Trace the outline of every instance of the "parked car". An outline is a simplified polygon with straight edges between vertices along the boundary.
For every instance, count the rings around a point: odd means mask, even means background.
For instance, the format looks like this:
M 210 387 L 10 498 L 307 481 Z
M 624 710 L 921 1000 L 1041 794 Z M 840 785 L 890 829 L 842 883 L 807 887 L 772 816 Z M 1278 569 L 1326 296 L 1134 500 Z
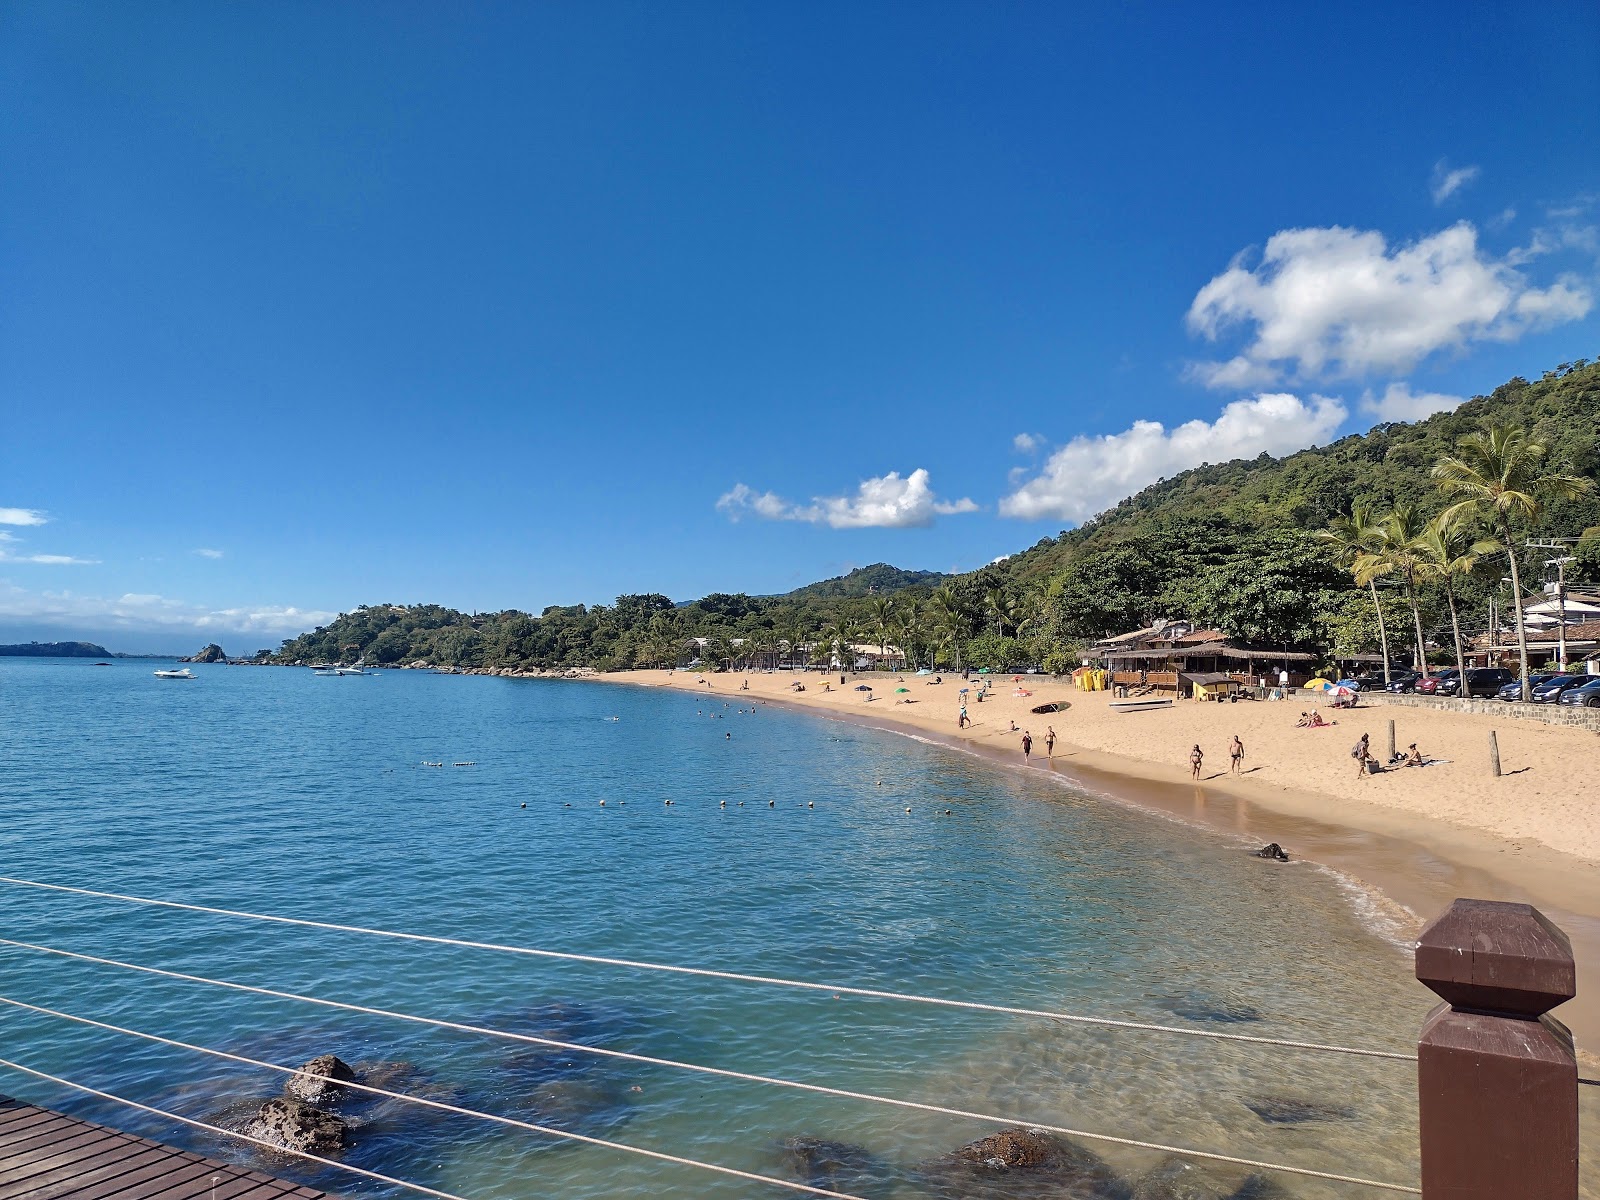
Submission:
M 1588 677 L 1581 675 L 1556 675 L 1532 691 L 1532 700 L 1541 703 L 1556 703 L 1563 692 L 1588 682 Z
M 1434 675 L 1420 678 L 1415 681 L 1413 690 L 1419 695 L 1450 694 L 1440 689 L 1453 682 L 1458 674 L 1457 668 L 1447 668 Z
M 1483 697 L 1493 697 L 1498 695 L 1502 687 L 1513 681 L 1515 677 L 1510 670 L 1498 668 L 1468 669 L 1464 687 L 1458 676 L 1440 682 L 1437 694 L 1454 696 L 1461 695 Z
M 1600 676 L 1587 678 L 1587 681 L 1566 689 L 1560 695 L 1557 702 L 1561 705 L 1581 706 L 1591 708 L 1600 708 Z
M 1422 676 L 1413 670 L 1408 672 L 1392 673 L 1390 683 L 1386 686 L 1389 692 L 1398 694 L 1413 692 L 1416 684 Z
M 1364 673 L 1339 682 L 1353 687 L 1359 691 L 1383 691 L 1386 683 L 1382 671 L 1375 673 Z
M 1522 695 L 1520 679 L 1513 678 L 1511 682 L 1502 687 L 1497 694 L 1500 700 L 1510 702 L 1520 701 Z M 1554 673 L 1540 673 L 1529 676 L 1530 691 L 1538 687 L 1556 677 Z

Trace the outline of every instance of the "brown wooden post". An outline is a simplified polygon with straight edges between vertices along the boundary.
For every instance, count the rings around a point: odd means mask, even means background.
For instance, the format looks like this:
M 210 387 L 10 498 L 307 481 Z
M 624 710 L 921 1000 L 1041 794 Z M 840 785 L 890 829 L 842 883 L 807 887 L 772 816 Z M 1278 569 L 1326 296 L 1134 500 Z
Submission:
M 1387 738 L 1387 757 L 1384 764 L 1393 763 L 1396 757 L 1396 733 L 1395 722 L 1392 718 L 1388 721 Z
M 1491 770 L 1494 777 L 1501 777 L 1502 772 L 1498 748 L 1496 732 L 1491 730 L 1489 734 L 1489 746 Z
M 1567 936 L 1529 904 L 1458 899 L 1422 932 L 1416 950 L 1416 977 L 1444 1000 L 1425 1020 L 1418 1046 L 1422 1192 L 1425 1200 L 1574 1200 L 1578 1195 L 1577 1067 L 1572 1036 L 1548 1011 L 1576 994 L 1574 962 Z

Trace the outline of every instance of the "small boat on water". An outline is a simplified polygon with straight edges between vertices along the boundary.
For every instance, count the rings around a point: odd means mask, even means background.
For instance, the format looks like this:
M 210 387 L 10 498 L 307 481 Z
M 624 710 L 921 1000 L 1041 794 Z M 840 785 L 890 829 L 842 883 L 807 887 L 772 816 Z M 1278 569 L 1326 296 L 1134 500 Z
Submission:
M 368 674 L 364 669 L 364 662 L 358 662 L 350 666 L 332 665 L 321 665 L 314 668 L 314 675 L 327 677 L 344 676 L 362 676 Z
M 179 670 L 156 670 L 153 673 L 156 678 L 167 679 L 192 679 L 196 678 L 188 668 L 184 668 Z
M 1129 699 L 1113 701 L 1108 705 L 1112 711 L 1124 713 L 1145 711 L 1166 708 L 1170 708 L 1174 702 L 1171 697 L 1147 696 Z

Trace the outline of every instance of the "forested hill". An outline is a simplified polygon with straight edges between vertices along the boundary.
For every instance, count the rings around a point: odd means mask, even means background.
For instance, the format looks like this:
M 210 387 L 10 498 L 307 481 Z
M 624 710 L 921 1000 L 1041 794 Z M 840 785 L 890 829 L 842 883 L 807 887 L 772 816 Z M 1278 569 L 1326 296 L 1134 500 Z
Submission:
M 1076 529 L 1046 540 L 1005 562 L 1007 572 L 1019 580 L 1046 578 L 1063 569 L 1076 553 L 1111 545 L 1169 523 L 1200 517 L 1219 517 L 1250 528 L 1319 529 L 1349 510 L 1354 499 L 1367 498 L 1380 504 L 1415 503 L 1430 515 L 1444 505 L 1428 473 L 1439 457 L 1453 452 L 1458 438 L 1493 420 L 1523 427 L 1547 448 L 1549 461 L 1593 480 L 1600 471 L 1600 362 L 1579 361 L 1562 365 L 1535 382 L 1517 378 L 1448 412 L 1414 423 L 1392 423 L 1278 460 L 1264 453 L 1256 459 L 1201 466 L 1154 484 Z M 1548 524 L 1575 533 L 1600 524 L 1600 496 L 1592 493 L 1587 500 L 1552 510 Z
M 1255 645 L 1344 653 L 1377 649 L 1379 624 L 1369 594 L 1313 535 L 1362 500 L 1381 510 L 1410 504 L 1423 523 L 1447 504 L 1430 472 L 1465 436 L 1493 421 L 1525 431 L 1546 448 L 1545 466 L 1592 483 L 1600 472 L 1600 366 L 1580 359 L 1531 382 L 1518 378 L 1449 412 L 1415 423 L 1387 424 L 1296 455 L 1203 466 L 1159 482 L 1084 525 L 964 576 L 944 576 L 877 564 L 779 596 L 716 594 L 682 605 L 656 593 L 621 596 L 614 605 L 552 607 L 537 616 L 517 611 L 471 615 L 438 606 L 367 605 L 284 645 L 278 661 L 424 662 L 465 667 L 622 667 L 702 660 L 721 665 L 773 660 L 786 645 L 823 660 L 838 641 L 902 645 L 917 661 L 1000 667 L 1031 663 L 1057 668 L 1074 663 L 1081 643 L 1164 616 L 1206 622 Z M 1447 577 L 1418 572 L 1416 588 L 1403 591 L 1390 574 L 1380 599 L 1391 636 L 1423 622 L 1432 652 L 1450 631 L 1449 599 L 1481 629 L 1506 561 L 1489 554 L 1473 569 Z M 1568 578 L 1600 583 L 1600 491 L 1590 486 L 1584 496 L 1550 502 L 1533 525 L 1515 534 L 1579 538 Z M 1524 583 L 1538 589 L 1548 551 L 1529 550 L 1519 556 Z
M 807 585 L 789 592 L 782 599 L 801 600 L 811 598 L 844 598 L 891 594 L 909 587 L 937 587 L 946 577 L 939 572 L 903 570 L 884 563 L 878 563 L 866 567 L 856 568 L 845 575 Z

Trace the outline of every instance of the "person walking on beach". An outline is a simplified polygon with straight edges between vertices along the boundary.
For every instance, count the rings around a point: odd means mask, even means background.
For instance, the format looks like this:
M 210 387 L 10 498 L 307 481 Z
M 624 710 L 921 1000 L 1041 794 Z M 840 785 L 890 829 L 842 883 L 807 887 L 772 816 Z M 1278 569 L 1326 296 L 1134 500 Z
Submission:
M 958 718 L 958 729 L 963 728 L 970 723 L 967 707 L 964 702 L 960 706 Z
M 1368 762 L 1370 758 L 1369 746 L 1370 734 L 1363 733 L 1351 751 L 1352 757 L 1358 761 L 1358 775 L 1365 776 L 1368 772 Z
M 1235 734 L 1230 745 L 1231 773 L 1241 773 L 1243 760 L 1245 756 L 1245 750 L 1239 736 Z
M 1203 753 L 1199 745 L 1195 744 L 1192 749 L 1190 756 L 1190 760 L 1192 767 L 1192 778 L 1199 781 L 1203 763 Z
M 1047 752 L 1047 757 L 1053 758 L 1053 753 L 1056 737 L 1053 727 L 1047 725 L 1047 732 L 1045 737 L 1045 741 Z
M 1021 745 L 1024 756 L 1025 764 L 1029 759 L 1031 754 L 1032 742 L 1031 733 L 1025 730 L 1022 735 L 1021 741 Z

